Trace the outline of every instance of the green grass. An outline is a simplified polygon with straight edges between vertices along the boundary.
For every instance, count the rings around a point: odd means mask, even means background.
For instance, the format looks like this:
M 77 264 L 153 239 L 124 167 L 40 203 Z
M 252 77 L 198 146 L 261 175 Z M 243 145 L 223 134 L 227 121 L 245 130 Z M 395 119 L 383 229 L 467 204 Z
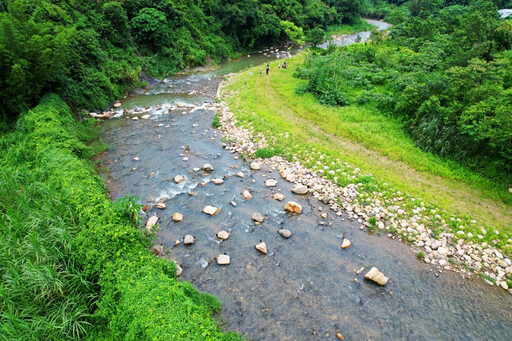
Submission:
M 215 114 L 212 122 L 212 126 L 216 128 L 219 128 L 221 125 L 220 120 L 220 116 L 217 114 Z
M 400 123 L 370 107 L 353 104 L 343 107 L 330 107 L 322 105 L 310 94 L 296 94 L 296 88 L 306 82 L 293 77 L 294 69 L 304 61 L 307 52 L 289 59 L 289 68 L 281 70 L 271 65 L 276 71 L 269 77 L 249 77 L 249 72 L 256 72 L 258 67 L 240 73 L 226 89 L 236 94 L 227 98 L 227 103 L 242 125 L 251 125 L 256 133 L 261 132 L 266 136 L 275 138 L 275 145 L 270 146 L 283 151 L 284 156 L 295 157 L 307 166 L 317 170 L 342 185 L 358 181 L 368 186 L 365 196 L 374 196 L 376 188 L 386 198 L 391 199 L 398 191 L 405 193 L 404 208 L 410 211 L 419 207 L 421 202 L 434 215 L 438 213 L 452 231 L 461 230 L 475 234 L 472 240 L 479 241 L 476 237 L 482 227 L 487 227 L 482 241 L 498 240 L 498 246 L 508 253 L 512 248 L 507 239 L 511 237 L 512 223 L 511 195 L 502 187 L 461 165 L 420 150 L 404 131 Z M 320 166 L 328 166 L 326 171 Z M 321 158 L 321 165 L 316 164 Z M 436 225 L 442 225 L 440 220 Z M 327 172 L 334 171 L 334 175 Z
M 95 340 L 153 340 L 157 339 L 180 340 L 238 340 L 238 335 L 222 333 L 211 315 L 220 309 L 220 302 L 216 297 L 199 292 L 188 283 L 177 280 L 175 263 L 148 253 L 151 240 L 144 235 L 136 199 L 127 198 L 113 202 L 109 200 L 106 189 L 91 158 L 94 152 L 104 148 L 96 138 L 97 132 L 92 119 L 78 125 L 66 104 L 55 95 L 45 96 L 37 107 L 23 115 L 18 121 L 16 131 L 0 138 L 0 327 L 2 338 L 13 340 L 69 339 L 88 338 Z
M 364 20 L 365 19 L 360 18 L 357 22 L 353 24 L 349 24 L 337 25 L 327 27 L 326 33 L 328 40 L 331 35 L 352 34 L 363 31 L 370 31 L 376 28 Z

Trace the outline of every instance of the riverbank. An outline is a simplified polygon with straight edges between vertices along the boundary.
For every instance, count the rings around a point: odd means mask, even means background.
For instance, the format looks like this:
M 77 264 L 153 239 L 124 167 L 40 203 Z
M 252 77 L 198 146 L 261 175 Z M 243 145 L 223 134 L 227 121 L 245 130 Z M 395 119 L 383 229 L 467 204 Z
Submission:
M 417 167 L 402 158 L 395 158 L 401 151 L 399 145 L 387 150 L 371 147 L 372 139 L 396 139 L 396 128 L 382 117 L 367 112 L 350 114 L 350 107 L 341 110 L 320 105 L 315 99 L 307 95 L 299 95 L 294 91 L 301 81 L 292 77 L 294 70 L 303 60 L 305 52 L 288 60 L 289 67 L 286 71 L 278 69 L 276 63 L 272 63 L 270 77 L 250 76 L 257 68 L 247 70 L 231 77 L 221 85 L 219 93 L 224 105 L 221 121 L 227 141 L 232 141 L 229 147 L 250 157 L 280 155 L 300 164 L 292 164 L 282 158 L 262 160 L 279 169 L 285 179 L 308 185 L 310 193 L 317 198 L 328 203 L 339 214 L 345 214 L 361 223 L 361 228 L 388 234 L 389 237 L 410 242 L 418 256 L 426 262 L 446 270 L 457 271 L 468 277 L 475 272 L 485 277 L 488 284 L 496 284 L 505 289 L 509 289 L 512 270 L 510 258 L 510 211 L 507 205 L 490 199 L 471 186 L 455 179 L 446 178 Z M 419 149 L 411 146 L 410 150 L 418 153 L 419 158 L 425 157 Z M 370 128 L 373 133 L 365 134 Z
M 178 340 L 203 339 L 206 335 L 213 340 L 238 340 L 238 335 L 221 332 L 211 314 L 220 309 L 220 301 L 212 295 L 201 293 L 188 283 L 176 279 L 176 264 L 147 252 L 151 242 L 141 229 L 140 207 L 133 199 L 125 198 L 111 202 L 91 157 L 106 147 L 97 139 L 98 132 L 92 120 L 77 123 L 65 102 L 56 95 L 50 95 L 43 98 L 38 106 L 24 114 L 18 121 L 16 131 L 0 138 L 0 183 L 2 190 L 0 209 L 2 296 L 3 311 L 0 320 L 4 337 L 12 339 L 65 339 L 74 338 L 144 340 L 159 338 Z

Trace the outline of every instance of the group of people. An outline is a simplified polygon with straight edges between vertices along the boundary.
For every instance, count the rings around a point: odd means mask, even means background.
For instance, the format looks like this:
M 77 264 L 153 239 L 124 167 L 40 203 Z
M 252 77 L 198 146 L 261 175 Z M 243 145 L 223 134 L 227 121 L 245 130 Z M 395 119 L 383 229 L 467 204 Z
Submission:
M 287 64 L 285 60 L 283 63 L 279 62 L 278 67 L 279 68 L 287 69 L 285 68 L 287 68 Z M 267 64 L 266 69 L 266 73 L 267 77 L 269 75 L 270 65 L 271 64 Z M 263 72 L 261 68 L 260 71 L 260 76 L 261 76 Z

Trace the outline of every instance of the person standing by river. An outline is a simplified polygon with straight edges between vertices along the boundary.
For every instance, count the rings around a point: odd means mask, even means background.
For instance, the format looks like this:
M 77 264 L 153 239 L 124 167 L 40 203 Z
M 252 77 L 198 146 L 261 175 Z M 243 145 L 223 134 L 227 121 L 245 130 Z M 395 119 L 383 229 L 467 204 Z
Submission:
M 268 77 L 269 73 L 269 64 L 267 64 L 266 70 L 266 74 Z

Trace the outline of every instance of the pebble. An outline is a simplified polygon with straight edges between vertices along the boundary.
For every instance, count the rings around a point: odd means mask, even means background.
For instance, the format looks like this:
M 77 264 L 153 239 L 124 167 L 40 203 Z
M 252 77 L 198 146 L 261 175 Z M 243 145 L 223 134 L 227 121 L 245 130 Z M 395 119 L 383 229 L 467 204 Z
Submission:
M 238 172 L 237 174 L 236 172 L 236 176 L 242 178 L 246 177 L 244 176 L 246 175 L 242 172 Z
M 174 261 L 174 262 L 176 266 L 176 275 L 177 277 L 181 276 L 181 275 L 183 271 L 182 267 Z
M 133 161 L 138 161 L 141 159 L 139 157 L 135 157 L 134 156 Z
M 220 209 L 213 206 L 208 205 L 204 207 L 202 212 L 211 216 L 213 216 L 219 212 L 220 210 Z
M 300 214 L 302 210 L 302 206 L 299 204 L 293 201 L 288 201 L 285 206 L 285 211 L 292 213 L 295 213 Z
M 213 170 L 213 166 L 210 164 L 204 164 L 203 166 L 203 170 L 207 172 L 212 172 Z
M 343 240 L 341 247 L 343 249 L 349 248 L 351 245 L 351 243 L 349 239 L 346 238 L 344 239 Z
M 146 225 L 146 230 L 151 231 L 151 228 L 154 227 L 157 223 L 159 218 L 157 216 L 153 216 L 149 218 Z
M 184 244 L 186 245 L 190 245 L 194 244 L 195 240 L 195 238 L 191 235 L 186 235 L 184 238 Z
M 500 283 L 500 285 L 503 289 L 508 290 L 509 287 L 508 286 L 507 282 L 503 281 Z
M 256 212 L 254 214 L 253 212 L 252 218 L 251 216 L 252 220 L 253 220 L 259 223 L 262 223 L 264 220 L 264 218 L 260 213 Z
M 255 161 L 250 164 L 250 169 L 253 170 L 260 170 L 262 168 L 262 164 L 258 162 Z
M 173 221 L 178 222 L 179 222 L 183 221 L 184 217 L 181 213 L 174 213 L 172 217 Z
M 220 185 L 224 183 L 224 180 L 222 179 L 217 178 L 215 179 L 210 180 L 216 185 Z
M 278 193 L 274 194 L 273 198 L 279 201 L 281 201 L 285 199 L 285 195 L 281 193 Z
M 163 253 L 163 245 L 159 244 L 155 245 L 153 245 L 151 252 L 157 256 L 161 256 Z
M 265 183 L 266 187 L 275 187 L 277 185 L 278 181 L 271 179 L 268 180 L 267 179 Z
M 182 160 L 185 162 L 189 161 L 189 158 L 188 157 L 184 157 Z
M 321 214 L 321 217 L 324 219 L 328 218 L 327 217 L 327 212 L 326 214 L 325 212 Z
M 277 232 L 282 236 L 282 237 L 287 239 L 291 237 L 292 236 L 292 232 L 290 230 L 286 229 L 282 229 Z
M 176 175 L 174 178 L 174 182 L 177 184 L 181 183 L 181 182 L 185 181 L 185 178 L 184 177 L 180 175 Z
M 166 204 L 163 202 L 158 202 L 155 207 L 162 210 L 166 208 Z
M 217 233 L 217 238 L 218 238 L 222 240 L 226 240 L 228 239 L 230 235 L 229 232 L 222 230 Z
M 383 286 L 388 282 L 388 278 L 381 272 L 375 267 L 372 267 L 369 272 L 365 274 L 365 279 L 371 280 L 380 285 Z
M 308 193 L 308 187 L 300 184 L 296 184 L 292 189 L 292 192 L 296 194 L 302 195 Z
M 228 255 L 222 254 L 217 257 L 217 264 L 220 265 L 229 265 L 230 263 L 230 256 Z
M 264 254 L 267 254 L 268 251 L 265 242 L 261 241 L 259 241 L 261 242 L 253 246 L 257 249 L 255 250 L 257 250 Z
M 242 193 L 242 195 L 245 200 L 249 200 L 252 199 L 252 195 L 251 194 L 248 190 L 244 190 Z

